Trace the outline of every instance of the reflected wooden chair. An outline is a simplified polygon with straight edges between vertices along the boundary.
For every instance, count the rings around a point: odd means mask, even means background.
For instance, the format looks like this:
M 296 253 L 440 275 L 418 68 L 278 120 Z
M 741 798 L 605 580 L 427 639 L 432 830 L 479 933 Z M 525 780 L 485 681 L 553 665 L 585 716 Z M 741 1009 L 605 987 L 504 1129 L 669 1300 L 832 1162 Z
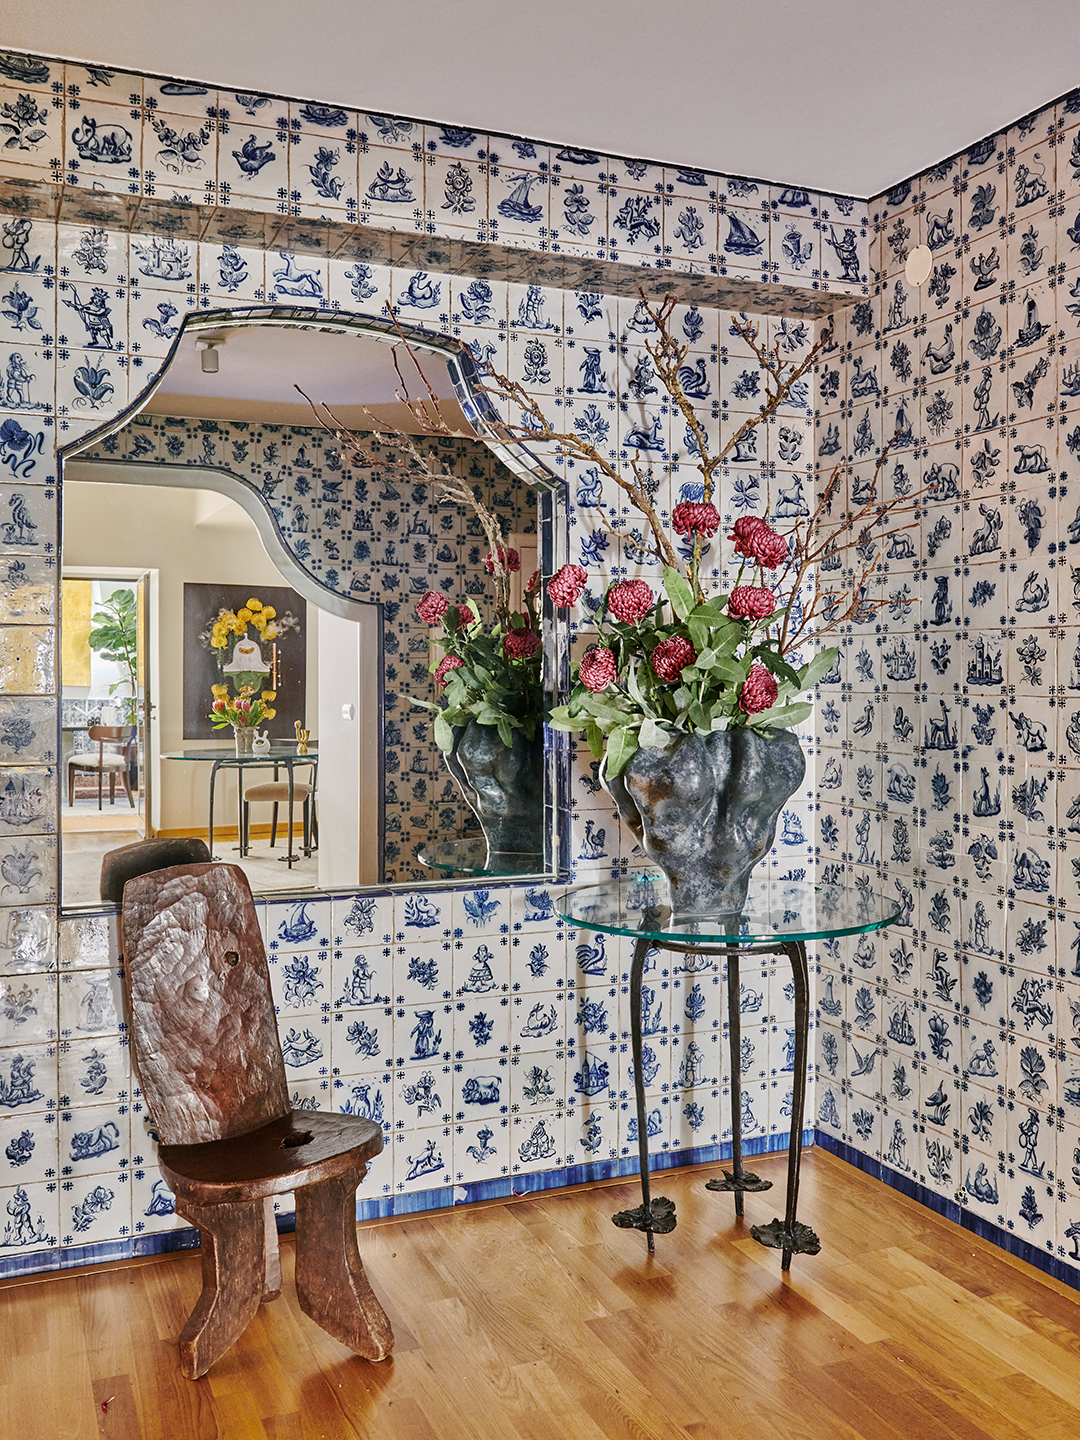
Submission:
M 356 1240 L 355 1192 L 369 1161 L 383 1149 L 382 1127 L 364 1118 L 291 1108 L 276 1026 L 267 963 L 249 885 L 238 865 L 200 863 L 174 866 L 131 877 L 124 886 L 122 920 L 124 976 L 134 1063 L 159 1139 L 158 1163 L 180 1213 L 200 1229 L 204 1289 L 180 1337 L 181 1369 L 187 1378 L 198 1379 L 238 1339 L 262 1303 L 279 1295 L 281 1286 L 273 1196 L 296 1192 L 296 1288 L 301 1309 L 327 1332 L 368 1360 L 383 1360 L 394 1346 L 390 1323 L 366 1280 Z M 124 847 L 129 870 L 134 847 Z
M 129 774 L 135 755 L 137 736 L 137 726 L 117 726 L 91 725 L 88 729 L 89 740 L 97 742 L 97 752 L 74 753 L 68 759 L 68 807 L 74 806 L 74 789 L 76 774 L 80 772 L 98 773 L 98 810 L 102 809 L 104 776 L 108 774 L 110 806 L 115 803 L 116 779 L 120 776 L 131 807 L 136 808 Z

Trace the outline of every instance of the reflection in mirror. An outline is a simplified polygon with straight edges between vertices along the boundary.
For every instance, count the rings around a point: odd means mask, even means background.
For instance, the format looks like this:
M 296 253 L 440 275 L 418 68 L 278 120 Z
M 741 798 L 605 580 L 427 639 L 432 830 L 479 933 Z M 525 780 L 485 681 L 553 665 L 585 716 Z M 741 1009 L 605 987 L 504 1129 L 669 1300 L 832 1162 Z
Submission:
M 478 824 L 436 747 L 430 716 L 409 698 L 435 698 L 431 636 L 414 607 L 428 590 L 484 612 L 493 600 L 482 529 L 471 507 L 447 504 L 410 472 L 399 440 L 371 434 L 360 458 L 320 427 L 294 387 L 325 400 L 350 429 L 417 428 L 400 402 L 391 346 L 378 338 L 299 326 L 217 321 L 213 329 L 186 327 L 160 384 L 140 410 L 65 456 L 63 472 L 63 730 L 62 877 L 64 907 L 96 904 L 101 854 L 145 835 L 212 834 L 215 855 L 246 866 L 255 892 L 348 889 L 474 873 Z M 416 437 L 419 449 L 469 487 L 497 518 L 502 535 L 522 555 L 512 603 L 537 565 L 549 569 L 554 507 L 546 490 L 541 524 L 531 476 L 512 451 L 465 438 Z M 112 595 L 131 590 L 133 670 L 114 646 L 106 657 L 98 621 Z M 433 352 L 424 363 L 451 429 L 470 430 L 455 395 L 472 404 L 460 374 Z M 212 729 L 208 720 L 215 698 L 261 704 L 268 713 L 257 727 Z M 549 807 L 533 855 L 503 867 L 506 873 L 542 873 L 553 855 Z M 261 731 L 251 758 L 236 753 L 253 729 Z M 203 366 L 206 339 L 215 340 L 216 371 Z M 446 861 L 456 840 L 465 859 L 456 871 Z M 98 726 L 130 731 L 101 739 Z

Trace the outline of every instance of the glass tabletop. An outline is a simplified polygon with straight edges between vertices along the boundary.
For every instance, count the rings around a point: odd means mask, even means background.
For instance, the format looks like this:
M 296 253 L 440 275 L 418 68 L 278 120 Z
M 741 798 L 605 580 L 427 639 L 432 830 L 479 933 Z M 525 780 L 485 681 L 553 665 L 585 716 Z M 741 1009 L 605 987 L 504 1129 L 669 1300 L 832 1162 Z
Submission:
M 483 836 L 425 842 L 416 848 L 416 858 L 424 866 L 447 873 L 480 876 L 525 875 L 543 874 L 545 867 L 543 852 L 490 852 Z
M 704 944 L 759 944 L 789 941 L 805 941 L 875 931 L 899 919 L 900 904 L 867 889 L 826 886 L 782 880 L 752 879 L 744 909 L 739 915 L 673 915 L 666 881 L 662 874 L 649 872 L 631 878 L 563 891 L 553 897 L 553 910 L 564 920 L 579 927 L 617 935 Z
M 318 758 L 318 747 L 309 742 L 306 754 L 297 754 L 294 741 L 292 745 L 274 744 L 268 752 L 239 755 L 227 747 L 190 749 L 162 754 L 161 759 L 203 762 L 226 761 L 243 764 L 270 763 L 280 763 L 286 760 L 292 760 L 301 764 Z

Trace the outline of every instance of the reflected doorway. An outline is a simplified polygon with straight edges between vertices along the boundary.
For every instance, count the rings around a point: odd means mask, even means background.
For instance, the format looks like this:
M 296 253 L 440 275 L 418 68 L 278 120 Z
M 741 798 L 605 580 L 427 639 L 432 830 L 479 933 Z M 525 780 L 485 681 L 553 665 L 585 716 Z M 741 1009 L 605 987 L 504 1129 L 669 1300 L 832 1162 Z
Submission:
M 62 579 L 62 599 L 60 819 L 61 846 L 69 861 L 69 881 L 76 890 L 83 891 L 83 871 L 91 876 L 95 896 L 101 855 L 110 848 L 147 838 L 151 783 L 147 718 L 152 703 L 147 679 L 150 673 L 149 572 L 92 564 L 66 567 Z
M 297 797 L 293 818 L 294 865 L 282 863 L 288 852 L 287 803 L 280 806 L 275 835 L 271 804 L 251 805 L 249 854 L 240 856 L 241 791 L 276 778 L 269 768 L 220 768 L 215 777 L 214 855 L 244 868 L 256 895 L 326 888 L 328 865 L 340 884 L 377 883 L 378 839 L 358 850 L 358 816 L 378 818 L 378 796 L 364 808 L 360 794 L 348 795 L 350 765 L 360 786 L 358 755 L 365 720 L 378 728 L 377 706 L 361 703 L 361 693 L 378 696 L 367 674 L 379 648 L 378 607 L 357 607 L 371 617 L 368 625 L 332 617 L 296 595 L 270 560 L 252 521 L 238 504 L 215 492 L 187 488 L 108 483 L 104 467 L 91 482 L 69 478 L 64 488 L 65 569 L 62 608 L 63 647 L 61 857 L 62 895 L 65 909 L 98 904 L 101 857 L 110 849 L 150 836 L 197 835 L 208 839 L 210 762 L 177 759 L 182 751 L 235 755 L 232 730 L 192 729 L 184 714 L 185 681 L 192 679 L 186 657 L 200 642 L 185 614 L 185 591 L 216 591 L 210 582 L 229 581 L 247 597 L 291 596 L 278 617 L 289 634 L 269 637 L 283 642 L 303 637 L 301 669 L 289 678 L 301 693 L 291 697 L 323 774 L 334 778 L 324 813 L 317 788 L 312 801 L 323 844 L 304 855 L 303 802 Z M 98 758 L 97 725 L 128 725 L 134 716 L 136 743 L 130 776 L 131 801 L 114 761 L 104 777 L 99 811 L 96 774 L 81 764 Z M 122 639 L 101 623 L 103 617 L 136 638 L 132 665 L 107 657 L 123 650 Z M 350 711 L 352 723 L 336 722 L 323 736 L 319 704 Z M 262 727 L 276 744 L 288 743 L 275 714 Z M 206 616 L 203 639 L 212 664 L 215 612 Z M 280 678 L 287 668 L 278 663 L 284 643 L 265 645 Z M 135 570 L 103 563 L 122 555 L 139 563 Z M 297 783 L 309 783 L 316 775 L 296 769 Z M 214 698 L 207 681 L 203 707 L 208 713 Z M 234 652 L 230 645 L 219 658 L 226 670 Z M 68 804 L 69 767 L 74 804 Z M 323 651 L 330 663 L 319 671 Z

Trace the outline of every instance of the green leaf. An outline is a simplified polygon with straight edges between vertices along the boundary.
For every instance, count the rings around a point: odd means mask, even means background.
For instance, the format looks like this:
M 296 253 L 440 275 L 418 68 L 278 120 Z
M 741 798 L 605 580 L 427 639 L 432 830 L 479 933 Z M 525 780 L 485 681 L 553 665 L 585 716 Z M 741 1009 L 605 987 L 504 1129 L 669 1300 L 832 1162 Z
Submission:
M 695 600 L 691 588 L 681 573 L 672 567 L 664 566 L 664 589 L 675 613 L 680 620 L 686 621 L 695 608 Z
M 754 657 L 762 662 L 771 673 L 798 689 L 801 688 L 798 673 L 790 666 L 773 650 L 765 645 L 755 647 L 753 653 Z
M 696 621 L 691 617 L 686 624 L 690 638 L 695 650 L 698 654 L 698 664 L 702 664 L 702 655 L 714 653 L 709 649 L 710 641 L 710 627 Z
M 676 738 L 674 732 L 658 723 L 653 717 L 647 717 L 643 722 L 640 728 L 638 739 L 639 746 L 643 748 L 668 749 Z
M 439 712 L 440 707 L 432 702 L 418 699 L 408 695 L 407 698 L 414 707 L 423 708 L 437 712 Z
M 734 686 L 740 686 L 749 674 L 749 663 L 728 659 L 719 659 L 712 668 L 714 673 L 718 675 L 724 682 Z
M 643 710 L 648 710 L 648 703 L 641 689 L 639 669 L 638 665 L 631 663 L 628 667 L 626 673 L 626 683 L 629 694 Z
M 638 747 L 637 735 L 628 726 L 621 726 L 612 732 L 608 740 L 606 755 L 605 772 L 609 778 L 613 778 L 621 772 Z
M 503 743 L 507 748 L 511 748 L 513 743 L 512 729 L 506 718 L 500 718 L 497 727 L 499 735 Z
M 838 647 L 832 646 L 814 656 L 798 673 L 799 690 L 809 689 L 818 683 L 824 675 L 828 673 L 834 664 L 839 653 Z
M 439 749 L 444 753 L 450 753 L 453 745 L 453 729 L 447 722 L 442 712 L 437 712 L 434 722 L 434 738 Z
M 595 722 L 590 719 L 585 725 L 585 738 L 591 752 L 596 760 L 601 759 L 604 753 L 605 741 L 603 733 Z
M 776 707 L 753 716 L 751 722 L 753 728 L 766 728 L 777 729 L 788 728 L 798 724 L 813 713 L 813 702 L 800 702 L 780 707 Z

